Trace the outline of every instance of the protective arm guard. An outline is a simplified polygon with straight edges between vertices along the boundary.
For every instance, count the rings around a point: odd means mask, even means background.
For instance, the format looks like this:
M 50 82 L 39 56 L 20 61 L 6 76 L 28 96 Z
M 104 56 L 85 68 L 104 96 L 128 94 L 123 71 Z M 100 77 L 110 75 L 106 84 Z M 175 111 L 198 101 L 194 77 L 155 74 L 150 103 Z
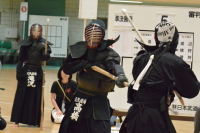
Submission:
M 118 87 L 121 88 L 125 87 L 124 82 L 128 82 L 128 80 L 125 75 L 123 70 L 122 66 L 117 64 L 116 66 L 115 64 L 115 75 L 118 77 L 116 81 L 115 82 Z
M 108 71 L 112 72 L 110 73 L 115 73 L 113 74 L 119 78 L 115 81 L 115 82 L 118 87 L 121 88 L 125 87 L 124 82 L 128 82 L 128 80 L 125 75 L 124 72 L 124 71 L 121 65 L 117 64 L 113 61 L 109 61 L 107 64 L 107 67 Z
M 18 81 L 21 77 L 21 71 L 23 64 L 23 63 L 25 60 L 26 55 L 26 51 L 25 48 L 27 48 L 23 46 L 21 47 L 20 48 L 19 55 L 16 69 L 16 78 Z
M 51 49 L 49 45 L 47 45 L 47 53 L 45 54 L 44 52 L 42 55 L 42 60 L 44 61 L 48 61 L 50 59 Z
M 81 70 L 82 70 L 83 65 L 84 61 L 84 60 L 75 59 L 71 57 L 71 53 L 70 56 L 69 54 L 63 65 L 63 69 L 64 73 L 68 74 L 69 75 L 70 75 Z

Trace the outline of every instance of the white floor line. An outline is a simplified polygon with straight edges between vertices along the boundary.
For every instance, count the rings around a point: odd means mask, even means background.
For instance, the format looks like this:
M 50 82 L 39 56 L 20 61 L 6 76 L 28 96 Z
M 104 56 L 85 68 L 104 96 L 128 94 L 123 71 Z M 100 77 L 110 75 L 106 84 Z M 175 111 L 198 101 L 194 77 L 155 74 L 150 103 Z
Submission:
M 12 104 L 12 103 L 0 102 L 0 103 L 5 104 Z
M 12 103 L 0 102 L 0 103 L 5 104 L 12 104 Z M 43 109 L 47 110 L 51 110 L 53 109 L 45 108 Z
M 6 117 L 10 118 L 10 116 L 2 116 L 3 118 Z

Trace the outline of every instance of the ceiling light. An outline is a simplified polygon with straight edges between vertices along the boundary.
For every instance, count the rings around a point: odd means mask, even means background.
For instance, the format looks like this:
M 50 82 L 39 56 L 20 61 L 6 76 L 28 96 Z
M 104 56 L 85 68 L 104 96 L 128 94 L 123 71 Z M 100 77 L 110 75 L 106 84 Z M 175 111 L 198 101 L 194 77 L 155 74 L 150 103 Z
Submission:
M 109 0 L 112 2 L 121 2 L 134 3 L 142 3 L 144 2 L 138 1 L 131 1 L 119 0 Z

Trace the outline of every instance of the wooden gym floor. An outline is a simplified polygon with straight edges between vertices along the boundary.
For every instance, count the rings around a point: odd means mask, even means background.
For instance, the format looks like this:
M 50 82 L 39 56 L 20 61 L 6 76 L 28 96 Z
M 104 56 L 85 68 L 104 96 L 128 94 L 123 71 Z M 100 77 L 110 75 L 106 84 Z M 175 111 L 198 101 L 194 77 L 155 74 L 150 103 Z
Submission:
M 46 80 L 44 94 L 45 105 L 44 112 L 44 124 L 42 124 L 46 127 L 42 130 L 41 129 L 37 127 L 33 127 L 21 124 L 16 128 L 17 127 L 12 127 L 13 123 L 10 122 L 10 118 L 12 106 L 16 89 L 17 81 L 15 77 L 16 77 L 15 68 L 16 65 L 6 65 L 8 64 L 4 65 L 0 71 L 0 88 L 5 88 L 4 92 L 0 90 L 0 100 L 1 114 L 3 118 L 7 121 L 7 126 L 4 130 L 0 131 L 2 133 L 58 133 L 59 128 L 60 124 L 55 124 L 51 122 L 50 117 L 51 110 L 53 107 L 51 103 L 50 96 L 50 91 L 52 83 L 56 80 L 57 80 L 57 72 L 59 68 L 58 66 L 53 67 L 49 66 L 47 66 L 46 73 Z M 173 120 L 173 123 L 177 131 L 177 133 L 193 133 L 194 131 L 194 122 L 192 121 L 183 121 Z M 75 76 L 73 76 L 74 80 Z

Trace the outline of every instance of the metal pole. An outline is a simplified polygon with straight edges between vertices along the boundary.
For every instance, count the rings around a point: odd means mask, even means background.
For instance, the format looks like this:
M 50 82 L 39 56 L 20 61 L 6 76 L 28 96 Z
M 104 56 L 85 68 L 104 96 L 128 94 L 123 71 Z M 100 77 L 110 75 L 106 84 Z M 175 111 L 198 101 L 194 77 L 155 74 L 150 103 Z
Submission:
M 25 37 L 25 21 L 23 21 L 23 41 Z

